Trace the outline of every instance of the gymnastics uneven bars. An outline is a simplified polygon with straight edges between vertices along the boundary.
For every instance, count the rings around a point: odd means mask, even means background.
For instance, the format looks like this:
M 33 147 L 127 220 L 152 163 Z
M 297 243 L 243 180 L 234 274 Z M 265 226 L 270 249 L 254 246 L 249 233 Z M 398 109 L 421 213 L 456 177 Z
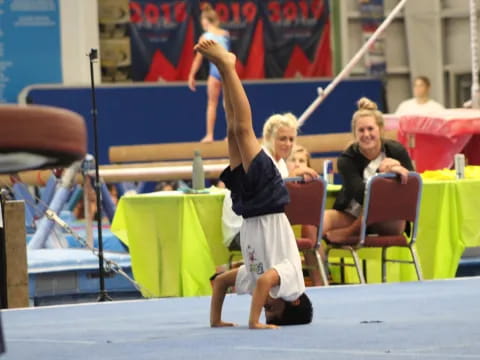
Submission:
M 343 69 L 325 89 L 318 88 L 318 96 L 310 106 L 303 113 L 298 120 L 299 126 L 302 126 L 307 119 L 343 79 L 348 76 L 353 68 L 365 54 L 369 48 L 373 43 L 388 26 L 405 5 L 408 0 L 401 0 L 397 5 L 382 23 Z

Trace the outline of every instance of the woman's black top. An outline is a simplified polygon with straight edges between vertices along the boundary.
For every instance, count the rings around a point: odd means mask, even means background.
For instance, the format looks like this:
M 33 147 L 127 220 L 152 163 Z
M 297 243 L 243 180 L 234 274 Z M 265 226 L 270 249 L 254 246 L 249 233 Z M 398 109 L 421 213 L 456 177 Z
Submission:
M 349 206 L 352 199 L 355 199 L 359 204 L 363 204 L 365 188 L 365 184 L 363 176 L 364 169 L 367 167 L 371 160 L 368 159 L 360 152 L 358 143 L 354 143 L 347 148 L 340 156 L 337 161 L 338 170 L 342 178 L 343 184 L 342 188 L 337 196 L 333 208 L 340 211 L 344 210 Z M 402 166 L 411 171 L 414 171 L 412 162 L 404 146 L 396 141 L 387 139 L 382 141 L 382 152 L 384 152 L 386 157 L 392 158 L 398 160 Z

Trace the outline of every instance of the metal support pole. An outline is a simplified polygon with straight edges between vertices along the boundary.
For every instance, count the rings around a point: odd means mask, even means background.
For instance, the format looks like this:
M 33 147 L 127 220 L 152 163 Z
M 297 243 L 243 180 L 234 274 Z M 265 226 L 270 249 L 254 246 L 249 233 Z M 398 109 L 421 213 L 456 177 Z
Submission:
M 101 302 L 111 300 L 106 291 L 105 286 L 105 279 L 104 258 L 103 249 L 102 226 L 102 207 L 99 170 L 99 153 L 98 130 L 97 111 L 95 87 L 94 74 L 94 68 L 93 66 L 94 62 L 98 57 L 98 53 L 97 49 L 92 49 L 88 55 L 90 62 L 91 93 L 92 107 L 92 113 L 94 136 L 94 145 L 95 171 L 94 186 L 96 194 L 97 213 L 98 243 L 99 273 L 99 284 L 100 288 L 98 301 Z
M 302 126 L 307 119 L 343 79 L 347 77 L 355 66 L 362 58 L 368 50 L 370 46 L 374 43 L 383 31 L 388 27 L 395 17 L 403 8 L 408 0 L 401 0 L 384 21 L 353 57 L 345 67 L 325 89 L 318 88 L 319 94 L 317 98 L 304 112 L 299 118 L 298 121 L 299 126 Z
M 50 209 L 58 213 L 60 213 L 67 201 L 71 192 L 71 188 L 74 184 L 75 178 L 80 170 L 81 162 L 77 161 L 70 166 L 64 173 L 62 176 L 61 181 L 49 206 Z M 54 222 L 44 216 L 39 222 L 38 228 L 30 241 L 28 245 L 28 249 L 39 249 L 48 247 L 48 238 L 54 226 Z M 58 247 L 55 244 L 54 247 Z

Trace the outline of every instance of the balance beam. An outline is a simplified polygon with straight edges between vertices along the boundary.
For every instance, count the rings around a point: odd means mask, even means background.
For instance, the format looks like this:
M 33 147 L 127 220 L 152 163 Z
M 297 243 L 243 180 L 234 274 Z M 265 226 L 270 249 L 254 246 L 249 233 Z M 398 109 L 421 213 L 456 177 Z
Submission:
M 210 144 L 193 143 L 175 143 L 110 147 L 110 157 L 118 162 L 122 159 L 133 161 L 140 158 L 144 161 L 151 159 L 156 162 L 149 162 L 103 165 L 99 169 L 100 175 L 106 183 L 111 183 L 129 181 L 148 181 L 183 180 L 192 178 L 192 161 L 193 149 L 208 149 L 202 152 L 206 179 L 218 179 L 221 172 L 228 165 L 226 141 L 218 141 Z M 306 147 L 313 154 L 342 152 L 353 140 L 352 133 L 336 133 L 332 134 L 298 136 L 297 143 Z M 52 173 L 50 170 L 34 170 L 17 173 L 18 180 L 28 185 L 45 186 Z M 337 172 L 337 158 L 330 156 L 322 157 L 312 157 L 311 162 L 311 167 L 321 174 L 323 170 L 323 161 L 330 160 L 333 164 L 334 172 Z M 10 175 L 0 175 L 0 185 L 11 186 L 17 181 Z M 384 138 L 396 139 L 397 131 L 387 131 Z M 79 173 L 76 179 L 77 183 L 82 184 L 82 177 Z M 147 149 L 148 155 L 142 156 L 141 149 Z M 131 148 L 135 148 L 135 152 L 129 153 Z M 212 158 L 208 158 L 209 154 Z
M 211 143 L 188 142 L 182 143 L 149 144 L 140 145 L 112 146 L 109 150 L 109 156 L 111 164 L 120 163 L 145 162 L 187 160 L 192 159 L 195 149 L 201 152 L 203 159 L 227 158 L 228 154 L 227 141 L 216 141 Z M 333 133 L 329 134 L 307 135 L 297 136 L 297 143 L 304 146 L 312 154 L 341 152 L 353 141 L 353 137 L 351 133 Z M 396 131 L 385 131 L 385 138 L 392 139 L 397 139 L 397 135 Z
M 111 163 L 146 162 L 170 160 L 168 161 L 193 159 L 194 151 L 199 150 L 203 158 L 224 158 L 228 157 L 227 141 L 216 141 L 211 143 L 188 142 L 182 143 L 174 143 L 158 144 L 144 145 L 112 146 L 109 150 L 109 158 Z

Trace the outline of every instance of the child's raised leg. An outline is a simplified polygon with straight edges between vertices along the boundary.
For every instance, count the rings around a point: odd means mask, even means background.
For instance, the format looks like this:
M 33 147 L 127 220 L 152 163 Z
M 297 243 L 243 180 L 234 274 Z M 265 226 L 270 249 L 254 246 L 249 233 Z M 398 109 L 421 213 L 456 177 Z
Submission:
M 235 55 L 225 50 L 222 46 L 211 40 L 203 40 L 194 48 L 216 65 L 220 72 L 222 77 L 224 92 L 227 92 L 233 111 L 233 128 L 240 153 L 244 170 L 247 171 L 252 161 L 261 149 L 260 145 L 253 130 L 250 104 L 247 97 L 242 84 L 235 69 Z
M 225 113 L 226 117 L 227 131 L 227 135 L 229 158 L 229 165 L 232 170 L 238 166 L 242 164 L 242 160 L 236 138 L 234 130 L 234 110 L 231 102 L 229 88 L 224 88 L 223 92 Z

